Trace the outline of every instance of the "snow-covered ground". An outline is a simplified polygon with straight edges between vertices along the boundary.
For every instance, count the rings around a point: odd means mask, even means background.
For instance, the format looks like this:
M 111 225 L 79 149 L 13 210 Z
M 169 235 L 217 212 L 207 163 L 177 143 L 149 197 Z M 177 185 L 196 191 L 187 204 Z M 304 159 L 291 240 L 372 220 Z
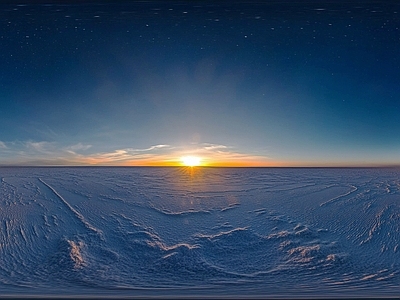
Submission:
M 190 168 L 100 168 L 0 168 L 0 295 L 32 295 L 157 296 L 303 297 L 398 296 L 400 292 L 400 169 L 346 169 Z

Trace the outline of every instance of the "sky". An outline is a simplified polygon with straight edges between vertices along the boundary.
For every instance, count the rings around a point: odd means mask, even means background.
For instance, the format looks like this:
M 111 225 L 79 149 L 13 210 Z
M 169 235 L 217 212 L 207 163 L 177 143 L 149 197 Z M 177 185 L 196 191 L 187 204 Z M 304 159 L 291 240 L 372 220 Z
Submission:
M 216 166 L 365 166 L 400 165 L 400 3 L 381 1 L 297 1 L 82 1 L 0 4 L 0 165 L 124 165 L 129 166 L 178 165 L 183 155 L 201 156 L 203 165 Z

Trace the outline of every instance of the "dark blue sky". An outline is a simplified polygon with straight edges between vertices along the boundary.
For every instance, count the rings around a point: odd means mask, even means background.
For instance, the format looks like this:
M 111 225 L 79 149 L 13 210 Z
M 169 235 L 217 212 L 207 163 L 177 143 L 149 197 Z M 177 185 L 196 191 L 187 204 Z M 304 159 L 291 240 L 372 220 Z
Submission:
M 400 44 L 400 5 L 392 2 L 366 2 L 341 4 L 334 1 L 324 5 L 321 1 L 267 1 L 263 2 L 215 1 L 204 2 L 182 1 L 115 1 L 111 4 L 81 1 L 68 4 L 0 5 L 0 164 L 151 164 L 157 162 L 177 162 L 183 154 L 201 155 L 206 163 L 262 165 L 365 165 L 396 164 L 400 163 L 400 64 L 398 51 Z

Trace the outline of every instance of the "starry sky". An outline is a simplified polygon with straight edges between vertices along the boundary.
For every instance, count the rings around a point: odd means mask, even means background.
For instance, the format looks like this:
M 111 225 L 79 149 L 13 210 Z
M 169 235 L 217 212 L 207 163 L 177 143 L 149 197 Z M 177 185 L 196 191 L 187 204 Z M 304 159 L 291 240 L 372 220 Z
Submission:
M 121 1 L 95 2 L 81 1 L 49 2 L 30 4 L 0 4 L 0 165 L 175 165 L 183 155 L 201 155 L 204 165 L 245 166 L 367 166 L 400 164 L 400 5 L 394 2 L 348 1 Z

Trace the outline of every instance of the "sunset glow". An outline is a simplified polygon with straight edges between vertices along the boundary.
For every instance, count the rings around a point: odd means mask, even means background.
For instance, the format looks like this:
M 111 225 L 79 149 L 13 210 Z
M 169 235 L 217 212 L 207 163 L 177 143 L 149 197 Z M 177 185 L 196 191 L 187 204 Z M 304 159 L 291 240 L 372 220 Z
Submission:
M 182 164 L 185 166 L 192 167 L 201 165 L 201 159 L 200 157 L 192 156 L 185 156 L 181 158 Z

